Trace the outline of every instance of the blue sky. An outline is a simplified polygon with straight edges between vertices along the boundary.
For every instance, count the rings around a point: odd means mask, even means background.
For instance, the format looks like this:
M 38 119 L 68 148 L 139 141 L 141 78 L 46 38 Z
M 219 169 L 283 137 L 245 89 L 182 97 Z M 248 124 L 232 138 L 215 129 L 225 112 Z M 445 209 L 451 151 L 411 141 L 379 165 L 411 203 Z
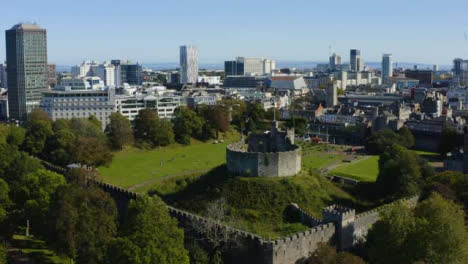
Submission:
M 0 28 L 2 32 L 20 21 L 35 21 L 41 26 L 47 29 L 49 61 L 59 64 L 75 64 L 85 59 L 95 59 L 101 61 L 114 58 L 122 58 L 145 63 L 178 62 L 178 46 L 182 44 L 193 44 L 199 47 L 201 63 L 218 63 L 236 56 L 255 56 L 270 57 L 278 60 L 327 61 L 330 45 L 348 61 L 350 48 L 360 48 L 365 61 L 380 61 L 382 53 L 393 53 L 394 61 L 445 64 L 450 64 L 454 57 L 468 57 L 468 43 L 463 34 L 468 31 L 468 0 L 448 0 L 442 1 L 424 0 L 362 1 L 334 0 L 281 0 L 229 0 L 82 0 L 78 1 L 62 0 L 0 0 Z M 0 36 L 0 60 L 5 58 L 5 41 L 3 32 Z

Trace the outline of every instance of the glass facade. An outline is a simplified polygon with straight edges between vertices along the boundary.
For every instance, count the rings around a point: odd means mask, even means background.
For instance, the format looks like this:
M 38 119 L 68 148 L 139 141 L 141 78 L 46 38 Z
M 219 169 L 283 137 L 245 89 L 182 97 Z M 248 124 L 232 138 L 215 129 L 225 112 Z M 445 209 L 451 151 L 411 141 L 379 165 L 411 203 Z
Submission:
M 8 97 L 10 117 L 17 120 L 25 120 L 29 112 L 36 107 L 38 107 L 41 99 L 42 93 L 48 90 L 47 61 L 47 49 L 46 30 L 32 24 L 18 24 L 11 29 L 6 31 L 6 52 L 8 80 L 9 88 Z

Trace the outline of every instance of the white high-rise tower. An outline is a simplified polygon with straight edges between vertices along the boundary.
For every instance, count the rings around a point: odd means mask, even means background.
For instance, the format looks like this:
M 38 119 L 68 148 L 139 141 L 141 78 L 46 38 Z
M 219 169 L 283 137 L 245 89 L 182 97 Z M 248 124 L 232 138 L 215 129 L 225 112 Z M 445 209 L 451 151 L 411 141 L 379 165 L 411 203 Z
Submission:
M 190 83 L 195 84 L 198 79 L 198 51 L 197 47 L 193 46 L 180 46 L 180 82 L 183 84 Z

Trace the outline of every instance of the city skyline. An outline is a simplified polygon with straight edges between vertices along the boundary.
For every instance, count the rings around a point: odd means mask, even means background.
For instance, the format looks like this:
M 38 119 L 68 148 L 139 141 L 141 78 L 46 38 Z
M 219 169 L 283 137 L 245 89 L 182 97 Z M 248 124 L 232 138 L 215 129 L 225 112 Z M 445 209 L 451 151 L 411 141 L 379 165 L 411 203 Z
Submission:
M 120 1 L 102 1 L 96 2 L 84 1 L 71 12 L 69 8 L 54 0 L 45 2 L 25 1 L 3 3 L 0 27 L 5 31 L 18 22 L 34 21 L 49 32 L 49 61 L 61 65 L 74 65 L 85 59 L 108 60 L 115 58 L 129 59 L 143 63 L 178 62 L 178 47 L 187 43 L 197 46 L 200 51 L 200 63 L 219 63 L 236 56 L 257 57 L 267 57 L 281 61 L 327 61 L 331 50 L 346 59 L 350 49 L 360 49 L 364 61 L 377 62 L 384 53 L 393 53 L 395 62 L 408 62 L 449 65 L 455 57 L 468 57 L 468 44 L 463 35 L 468 30 L 463 19 L 463 6 L 468 7 L 468 2 L 450 1 L 442 6 L 427 9 L 420 15 L 418 3 L 397 1 L 390 7 L 368 1 L 357 1 L 350 3 L 340 0 L 340 5 L 321 2 L 317 3 L 298 1 L 285 5 L 275 1 L 240 2 L 236 5 L 211 1 L 160 3 L 145 1 L 129 6 Z M 0 39 L 0 60 L 5 61 L 5 39 Z M 439 2 L 429 1 L 428 5 Z

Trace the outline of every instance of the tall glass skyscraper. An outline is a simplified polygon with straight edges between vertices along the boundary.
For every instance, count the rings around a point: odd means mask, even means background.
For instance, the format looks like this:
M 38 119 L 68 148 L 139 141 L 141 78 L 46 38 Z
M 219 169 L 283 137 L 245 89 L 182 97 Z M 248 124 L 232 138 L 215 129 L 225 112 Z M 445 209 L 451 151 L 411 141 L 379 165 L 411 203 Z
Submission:
M 197 47 L 193 46 L 180 46 L 180 82 L 183 84 L 189 83 L 193 84 L 197 83 L 198 77 L 198 51 Z
M 35 24 L 18 24 L 6 31 L 6 56 L 7 62 L 8 94 L 9 112 L 10 118 L 23 121 L 27 118 L 27 114 L 39 105 L 43 92 L 48 91 L 47 76 L 47 49 L 46 30 L 41 28 Z
M 382 82 L 384 85 L 387 81 L 388 77 L 390 77 L 393 75 L 392 60 L 392 55 L 390 54 L 384 54 L 382 58 L 382 72 L 381 74 Z
M 351 71 L 355 72 L 359 72 L 363 70 L 364 68 L 364 63 L 361 57 L 361 55 L 360 50 L 356 49 L 351 49 L 350 52 L 350 61 Z

